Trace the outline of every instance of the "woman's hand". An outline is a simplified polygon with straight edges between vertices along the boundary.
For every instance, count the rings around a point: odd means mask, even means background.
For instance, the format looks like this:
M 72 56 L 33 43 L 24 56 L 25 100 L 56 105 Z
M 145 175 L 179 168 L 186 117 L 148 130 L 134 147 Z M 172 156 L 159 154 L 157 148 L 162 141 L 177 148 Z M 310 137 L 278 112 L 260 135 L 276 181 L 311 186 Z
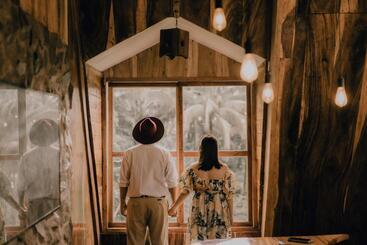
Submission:
M 175 207 L 171 207 L 168 211 L 168 215 L 172 217 L 176 217 L 177 215 L 177 211 Z

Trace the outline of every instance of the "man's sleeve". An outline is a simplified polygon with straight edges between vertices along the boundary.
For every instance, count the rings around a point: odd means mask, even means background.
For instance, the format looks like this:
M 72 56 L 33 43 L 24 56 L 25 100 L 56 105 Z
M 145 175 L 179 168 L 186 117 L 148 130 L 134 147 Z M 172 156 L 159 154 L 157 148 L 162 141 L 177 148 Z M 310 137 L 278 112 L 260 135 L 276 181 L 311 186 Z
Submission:
M 128 187 L 130 178 L 130 162 L 129 152 L 126 152 L 123 158 L 121 166 L 120 175 L 120 187 Z
M 166 180 L 168 187 L 168 188 L 172 188 L 177 186 L 178 184 L 178 175 L 177 168 L 175 163 L 172 159 L 169 153 L 167 153 L 167 161 L 166 176 Z

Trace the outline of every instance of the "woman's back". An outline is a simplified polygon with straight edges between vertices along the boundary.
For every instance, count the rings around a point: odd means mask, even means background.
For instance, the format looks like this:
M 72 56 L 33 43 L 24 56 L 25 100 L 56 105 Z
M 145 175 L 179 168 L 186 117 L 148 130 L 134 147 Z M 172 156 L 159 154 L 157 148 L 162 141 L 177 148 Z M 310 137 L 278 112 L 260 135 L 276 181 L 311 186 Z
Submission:
M 189 191 L 193 190 L 194 194 L 192 198 L 192 205 L 190 214 L 189 227 L 192 239 L 196 240 L 215 239 L 226 238 L 230 230 L 231 213 L 229 209 L 234 189 L 234 175 L 230 170 L 227 165 L 224 164 L 218 169 L 214 167 L 209 170 L 200 170 L 200 164 L 193 164 L 187 169 L 185 174 L 181 180 L 184 189 Z
M 180 180 L 183 189 L 178 199 L 168 213 L 174 213 L 178 206 L 191 191 L 194 191 L 192 198 L 188 227 L 190 231 L 191 240 L 220 239 L 227 238 L 230 233 L 230 227 L 232 222 L 233 200 L 233 194 L 235 190 L 235 184 L 234 175 L 227 165 L 222 163 L 218 157 L 218 147 L 216 137 L 208 136 L 204 136 L 201 142 L 198 162 L 190 166 Z
M 211 169 L 207 171 L 202 170 L 198 169 L 200 168 L 200 164 L 198 163 L 196 163 L 192 165 L 190 167 L 199 178 L 205 180 L 220 179 L 224 179 L 226 174 L 229 170 L 228 166 L 224 164 L 223 163 L 220 169 L 218 169 L 214 167 Z

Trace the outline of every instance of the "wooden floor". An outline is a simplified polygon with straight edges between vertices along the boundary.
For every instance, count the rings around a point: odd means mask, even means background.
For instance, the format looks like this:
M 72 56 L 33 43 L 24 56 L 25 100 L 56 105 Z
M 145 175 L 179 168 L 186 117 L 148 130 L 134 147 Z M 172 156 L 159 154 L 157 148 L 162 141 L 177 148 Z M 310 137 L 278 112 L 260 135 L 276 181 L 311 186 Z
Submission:
M 235 238 L 223 240 L 207 240 L 202 242 L 192 243 L 192 245 L 216 245 L 214 244 L 223 245 L 278 245 L 282 244 L 293 245 L 301 245 L 301 243 L 292 243 L 287 241 L 289 237 L 265 237 L 247 238 L 242 237 L 238 238 Z M 349 239 L 349 236 L 346 234 L 334 234 L 332 235 L 306 236 L 302 236 L 302 238 L 310 238 L 313 242 L 310 244 L 315 245 L 332 245 L 340 243 Z M 101 245 L 117 245 L 126 244 L 126 234 L 122 233 L 115 233 L 113 234 L 102 234 L 101 239 Z M 180 245 L 186 245 L 190 244 L 189 242 L 181 239 L 179 240 L 173 239 L 173 241 L 171 236 L 169 244 Z
M 226 240 L 209 240 L 199 243 L 193 243 L 193 245 L 212 245 L 216 244 L 221 245 L 272 245 L 286 244 L 291 245 L 291 244 L 296 245 L 296 244 L 300 245 L 301 243 L 288 242 L 288 237 L 261 237 L 257 238 L 234 238 Z M 331 235 L 309 236 L 302 236 L 302 238 L 310 238 L 312 241 L 311 245 L 326 245 L 337 244 L 350 238 L 347 234 L 337 234 L 335 235 Z

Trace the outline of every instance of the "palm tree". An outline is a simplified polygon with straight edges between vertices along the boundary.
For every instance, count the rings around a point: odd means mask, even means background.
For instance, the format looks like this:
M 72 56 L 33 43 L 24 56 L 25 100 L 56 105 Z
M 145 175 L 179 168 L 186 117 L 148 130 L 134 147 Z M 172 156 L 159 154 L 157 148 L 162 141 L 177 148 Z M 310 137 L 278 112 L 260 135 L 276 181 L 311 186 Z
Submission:
M 233 91 L 233 87 L 190 87 L 184 89 L 184 129 L 186 149 L 189 150 L 196 150 L 203 134 L 212 134 L 216 136 L 222 147 L 225 150 L 243 149 L 246 140 L 246 93 L 244 88 L 237 88 Z

